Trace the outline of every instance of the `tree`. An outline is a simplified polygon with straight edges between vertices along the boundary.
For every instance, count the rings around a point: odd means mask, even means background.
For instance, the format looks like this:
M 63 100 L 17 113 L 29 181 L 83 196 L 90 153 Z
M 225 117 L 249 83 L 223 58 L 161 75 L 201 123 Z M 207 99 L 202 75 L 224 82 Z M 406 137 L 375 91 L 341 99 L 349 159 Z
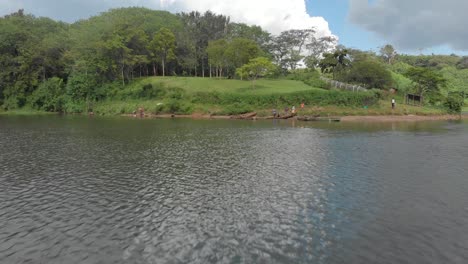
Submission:
M 336 37 L 332 36 L 328 36 L 319 38 L 317 38 L 312 34 L 310 42 L 306 44 L 306 48 L 308 51 L 309 55 L 305 57 L 304 61 L 307 67 L 311 69 L 315 68 L 318 64 L 324 53 L 327 52 L 331 51 L 336 45 L 337 41 Z
M 242 38 L 251 40 L 257 43 L 260 48 L 265 51 L 267 50 L 267 45 L 271 39 L 270 33 L 265 31 L 259 26 L 250 26 L 243 23 L 229 23 L 228 30 L 227 39 L 232 40 L 238 38 Z
M 101 45 L 103 52 L 104 56 L 112 61 L 111 66 L 113 68 L 119 68 L 123 87 L 125 84 L 125 76 L 126 66 L 130 64 L 130 58 L 131 50 L 126 45 L 124 36 L 122 36 L 119 34 L 113 34 L 111 38 L 104 41 Z
M 205 75 L 205 69 L 208 60 L 206 51 L 209 41 L 217 40 L 223 38 L 225 38 L 230 21 L 229 17 L 222 15 L 218 15 L 210 11 L 206 11 L 203 15 L 198 12 L 182 13 L 178 14 L 184 25 L 185 34 L 189 35 L 193 41 L 195 49 L 195 56 L 197 60 L 197 67 L 195 70 L 197 76 L 197 68 L 201 67 L 201 74 L 203 78 Z
M 319 66 L 321 69 L 322 73 L 333 73 L 333 77 L 335 77 L 337 72 L 340 72 L 351 64 L 349 59 L 348 56 L 348 50 L 343 48 L 338 48 L 335 52 L 331 53 L 327 53 L 323 54 L 324 58 L 320 61 Z
M 285 71 L 289 69 L 293 70 L 297 68 L 298 63 L 304 58 L 304 47 L 306 47 L 311 38 L 315 32 L 315 29 L 300 29 L 302 30 L 292 29 L 294 30 L 283 31 L 280 35 L 273 38 L 270 46 L 270 50 L 273 55 L 277 65 L 278 65 Z
M 448 95 L 443 104 L 449 113 L 454 114 L 461 114 L 463 109 L 464 103 L 464 99 L 462 95 L 455 93 L 453 93 Z
M 253 41 L 248 39 L 238 38 L 231 41 L 226 48 L 225 53 L 226 58 L 230 67 L 234 70 L 249 62 L 250 60 L 259 56 L 261 51 L 257 44 Z
M 18 12 L 0 18 L 0 101 L 3 101 L 3 107 L 8 109 L 25 106 L 27 99 L 39 85 L 42 82 L 56 74 L 62 75 L 64 70 L 62 58 L 64 53 L 68 48 L 65 42 L 55 41 L 63 36 L 67 28 L 65 24 L 57 22 L 47 18 L 37 18 L 31 15 L 25 15 L 23 11 L 19 10 Z M 50 45 L 46 47 L 46 42 Z
M 342 79 L 343 81 L 351 83 L 357 83 L 362 85 L 368 88 L 374 88 L 383 89 L 391 86 L 393 81 L 391 73 L 380 63 L 376 61 L 370 60 L 356 61 L 344 75 Z
M 154 56 L 158 57 L 161 62 L 162 66 L 162 71 L 164 77 L 165 75 L 165 69 L 166 63 L 170 61 L 175 59 L 175 53 L 174 55 L 175 45 L 175 38 L 174 34 L 170 30 L 166 28 L 162 28 L 156 34 L 150 44 L 150 47 L 153 52 Z
M 410 79 L 416 84 L 416 91 L 420 96 L 426 93 L 439 92 L 440 88 L 446 85 L 447 81 L 440 73 L 435 72 L 431 69 L 419 67 L 413 67 L 408 70 L 405 75 Z
M 184 75 L 191 75 L 193 70 L 195 76 L 196 74 L 196 69 L 198 64 L 196 51 L 196 47 L 195 40 L 191 36 L 191 35 L 186 32 L 189 29 L 185 29 L 185 31 L 178 33 L 176 38 L 177 42 L 177 45 L 175 53 L 177 54 L 177 62 L 179 66 L 180 66 L 182 70 Z
M 347 48 L 348 54 L 348 56 L 352 64 L 353 63 L 360 61 L 373 60 L 378 60 L 378 57 L 374 52 L 370 51 L 364 51 L 357 49 L 349 48 L 348 50 Z
M 33 93 L 30 98 L 30 103 L 33 107 L 41 110 L 57 112 L 60 111 L 60 112 L 64 110 L 64 106 L 65 100 L 64 96 L 65 94 L 65 86 L 62 79 L 54 77 L 42 83 L 39 86 Z
M 254 87 L 255 83 L 255 81 L 257 78 L 265 76 L 274 71 L 275 67 L 271 61 L 267 58 L 263 57 L 259 57 L 249 61 L 249 63 L 237 69 L 236 72 L 242 79 L 249 77 L 252 82 L 252 87 Z
M 380 51 L 381 55 L 388 64 L 392 64 L 397 54 L 397 53 L 393 46 L 389 44 L 385 45 L 386 46 L 381 47 Z
M 468 69 L 468 56 L 465 56 L 463 57 L 458 61 L 456 65 L 457 69 Z
M 333 53 L 326 53 L 324 54 L 323 55 L 323 59 L 319 62 L 319 66 L 321 70 L 322 73 L 333 73 L 338 63 L 337 59 Z
M 225 50 L 228 45 L 227 41 L 225 39 L 222 39 L 218 40 L 209 42 L 207 50 L 209 61 L 210 66 L 213 65 L 216 67 L 215 75 L 218 77 L 222 77 L 223 73 L 223 68 L 226 66 L 227 62 L 227 58 Z M 210 71 L 210 75 L 211 77 L 211 73 Z

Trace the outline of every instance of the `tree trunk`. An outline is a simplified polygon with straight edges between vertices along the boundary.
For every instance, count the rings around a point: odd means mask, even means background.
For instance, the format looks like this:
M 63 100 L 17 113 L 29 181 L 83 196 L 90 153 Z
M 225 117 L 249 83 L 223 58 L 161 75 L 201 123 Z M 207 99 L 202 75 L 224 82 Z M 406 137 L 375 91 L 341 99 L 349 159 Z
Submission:
M 153 63 L 153 75 L 156 76 L 157 75 L 156 70 L 156 66 L 154 62 Z
M 162 59 L 162 74 L 164 78 L 165 76 L 165 61 L 166 60 Z
M 212 77 L 212 66 L 210 63 L 209 68 L 209 75 L 211 79 Z
M 206 77 L 205 76 L 205 73 L 204 64 L 202 60 L 202 78 Z

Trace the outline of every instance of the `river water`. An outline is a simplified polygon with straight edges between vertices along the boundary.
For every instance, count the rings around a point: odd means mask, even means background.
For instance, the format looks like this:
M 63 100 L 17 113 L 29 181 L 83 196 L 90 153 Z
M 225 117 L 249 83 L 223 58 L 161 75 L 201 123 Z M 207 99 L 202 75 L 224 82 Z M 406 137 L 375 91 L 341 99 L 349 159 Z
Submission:
M 468 123 L 454 122 L 366 124 L 211 120 L 153 120 L 47 116 L 43 117 L 0 117 L 0 263 L 413 263 L 468 263 Z

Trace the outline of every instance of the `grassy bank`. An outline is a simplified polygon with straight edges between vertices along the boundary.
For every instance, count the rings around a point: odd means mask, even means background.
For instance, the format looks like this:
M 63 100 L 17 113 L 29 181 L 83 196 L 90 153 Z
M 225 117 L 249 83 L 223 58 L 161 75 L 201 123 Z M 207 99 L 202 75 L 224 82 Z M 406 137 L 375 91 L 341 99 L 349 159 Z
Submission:
M 327 106 L 361 108 L 359 107 L 377 105 L 380 94 L 374 92 L 360 93 L 315 88 L 298 81 L 281 79 L 277 80 L 270 80 L 264 79 L 256 81 L 254 85 L 248 81 L 209 78 L 159 77 L 139 79 L 124 89 L 115 90 L 111 95 L 112 99 L 97 103 L 93 107 L 94 113 L 106 115 L 131 113 L 142 106 L 147 113 L 158 114 L 170 113 L 181 114 L 191 114 L 195 113 L 221 115 L 240 114 L 255 111 L 270 111 L 274 108 L 282 109 L 295 105 L 297 109 L 302 102 L 309 106 Z
M 23 115 L 51 115 L 58 114 L 56 113 L 41 111 L 29 108 L 20 108 L 22 109 L 18 109 L 6 111 L 2 109 L 0 109 L 0 115 L 14 115 L 18 116 Z
M 270 116 L 273 108 L 281 112 L 285 108 L 295 106 L 299 110 L 301 102 L 305 102 L 305 108 L 300 110 L 299 114 L 307 115 L 334 116 L 361 115 L 437 115 L 446 114 L 445 110 L 436 108 L 407 106 L 403 105 L 403 96 L 396 96 L 397 108 L 393 111 L 390 106 L 390 97 L 380 92 L 373 91 L 365 92 L 354 92 L 322 89 L 310 86 L 301 81 L 278 79 L 273 80 L 263 79 L 256 81 L 254 85 L 249 81 L 210 78 L 172 77 L 151 77 L 137 80 L 124 88 L 118 85 L 108 91 L 104 100 L 89 105 L 84 103 L 78 104 L 74 107 L 80 111 L 85 112 L 91 108 L 96 115 L 113 115 L 130 114 L 142 107 L 149 114 L 179 114 L 188 115 L 192 114 L 233 115 L 256 111 L 261 116 Z M 45 112 L 25 108 L 19 110 L 4 112 L 2 114 L 25 115 L 44 114 Z

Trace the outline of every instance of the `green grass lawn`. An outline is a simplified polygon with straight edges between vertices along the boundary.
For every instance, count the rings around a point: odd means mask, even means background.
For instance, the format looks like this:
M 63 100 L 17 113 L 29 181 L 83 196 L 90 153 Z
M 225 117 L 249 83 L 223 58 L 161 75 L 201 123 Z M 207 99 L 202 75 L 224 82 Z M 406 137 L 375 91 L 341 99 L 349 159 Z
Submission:
M 314 88 L 299 81 L 279 79 L 271 80 L 273 79 L 261 79 L 256 81 L 252 88 L 252 81 L 245 81 L 230 79 L 206 78 L 184 77 L 149 77 L 136 81 L 133 85 L 157 84 L 162 83 L 170 87 L 177 87 L 185 89 L 188 93 L 203 92 L 236 93 L 239 94 L 250 94 L 255 95 L 289 93 L 302 91 L 323 90 L 319 88 Z

